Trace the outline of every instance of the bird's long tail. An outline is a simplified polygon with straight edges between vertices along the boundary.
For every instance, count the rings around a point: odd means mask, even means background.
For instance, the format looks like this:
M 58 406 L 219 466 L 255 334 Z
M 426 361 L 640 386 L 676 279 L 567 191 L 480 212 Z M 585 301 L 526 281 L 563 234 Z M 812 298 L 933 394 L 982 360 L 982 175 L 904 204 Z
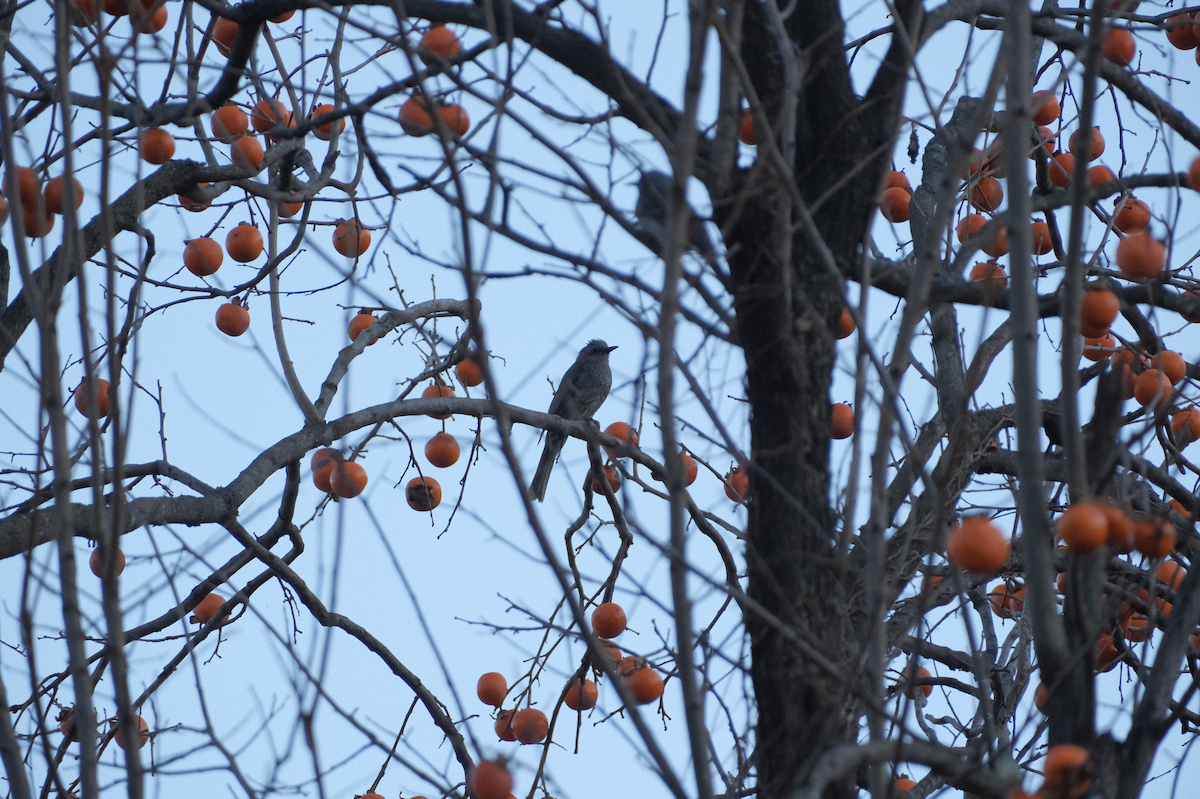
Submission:
M 543 501 L 551 473 L 560 452 L 565 442 L 564 438 L 551 434 L 547 434 L 546 443 L 536 471 L 530 486 L 530 492 L 534 499 Z

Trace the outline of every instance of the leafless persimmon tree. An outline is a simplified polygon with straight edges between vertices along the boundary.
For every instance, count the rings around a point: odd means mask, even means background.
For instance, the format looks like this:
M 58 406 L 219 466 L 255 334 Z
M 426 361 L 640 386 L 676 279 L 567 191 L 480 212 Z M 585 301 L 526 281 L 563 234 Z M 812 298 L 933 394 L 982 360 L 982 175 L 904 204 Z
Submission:
M 614 789 L 684 797 L 964 796 L 1059 799 L 1187 793 L 1200 661 L 1200 579 L 1194 572 L 1197 467 L 1187 449 L 1200 432 L 1190 323 L 1200 320 L 1193 270 L 1199 130 L 1189 116 L 1197 39 L 1190 11 L 1130 0 L 1030 6 L 1001 0 L 597 3 L 383 2 L 41 0 L 6 4 L 0 17 L 0 141 L 7 211 L 0 251 L 0 608 L 0 750 L 8 797 L 181 793 L 568 797 Z M 543 413 L 568 365 L 590 338 L 612 344 L 613 390 L 592 424 Z M 545 431 L 569 436 L 543 504 L 527 490 Z

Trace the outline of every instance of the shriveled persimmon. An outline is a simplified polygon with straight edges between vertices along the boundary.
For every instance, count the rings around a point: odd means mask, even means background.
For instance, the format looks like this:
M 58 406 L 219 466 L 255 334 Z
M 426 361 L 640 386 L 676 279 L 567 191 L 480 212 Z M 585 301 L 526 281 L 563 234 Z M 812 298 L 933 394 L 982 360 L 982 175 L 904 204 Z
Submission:
M 406 487 L 406 500 L 413 509 L 424 512 L 433 510 L 440 504 L 442 493 L 439 483 L 431 477 L 418 477 L 410 480 Z
M 951 564 L 968 572 L 979 574 L 995 574 L 1002 568 L 1010 553 L 1011 544 L 1008 538 L 988 519 L 982 516 L 965 517 L 950 533 L 947 540 L 947 557 Z
M 460 446 L 454 436 L 446 432 L 440 432 L 433 436 L 427 443 L 424 450 L 426 457 L 433 466 L 440 468 L 446 468 L 456 463 L 460 456 Z
M 752 110 L 748 108 L 743 110 L 739 126 L 738 139 L 743 143 L 752 146 L 757 146 L 757 137 Z
M 596 607 L 592 615 L 592 629 L 598 637 L 608 639 L 614 638 L 625 631 L 627 621 L 625 612 L 619 604 L 612 602 L 607 602 Z
M 498 672 L 487 672 L 480 676 L 477 682 L 477 696 L 483 703 L 497 707 L 502 705 L 508 690 L 506 678 Z

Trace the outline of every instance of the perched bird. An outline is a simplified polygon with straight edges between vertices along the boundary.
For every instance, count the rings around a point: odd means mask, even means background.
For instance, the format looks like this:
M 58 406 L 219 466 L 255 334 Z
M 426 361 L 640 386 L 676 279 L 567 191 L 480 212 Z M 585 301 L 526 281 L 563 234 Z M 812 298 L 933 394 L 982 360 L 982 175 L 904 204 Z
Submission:
M 668 213 L 672 182 L 671 176 L 660 172 L 644 172 L 638 182 L 639 193 L 635 213 L 640 227 L 655 243 L 655 251 L 662 258 L 669 237 L 668 226 Z M 705 227 L 704 220 L 694 214 L 688 207 L 687 248 L 695 251 L 707 262 L 711 264 L 716 262 L 716 251 Z
M 609 363 L 609 355 L 617 346 L 608 346 L 603 340 L 591 340 L 579 353 L 575 362 L 564 375 L 547 412 L 567 420 L 579 421 L 590 420 L 606 399 L 611 387 L 612 378 Z M 565 435 L 548 431 L 546 435 L 546 444 L 530 487 L 530 494 L 539 501 L 543 501 L 552 469 L 565 442 Z

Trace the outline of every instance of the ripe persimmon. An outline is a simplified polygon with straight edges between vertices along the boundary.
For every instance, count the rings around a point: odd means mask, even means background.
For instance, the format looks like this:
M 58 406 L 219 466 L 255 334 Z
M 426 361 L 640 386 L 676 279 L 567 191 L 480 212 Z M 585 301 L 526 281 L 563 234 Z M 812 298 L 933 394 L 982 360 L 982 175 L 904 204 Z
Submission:
M 72 26 L 85 27 L 98 22 L 103 4 L 102 0 L 70 0 L 70 17 Z
M 484 703 L 496 707 L 501 707 L 508 690 L 506 678 L 498 672 L 487 672 L 480 676 L 477 682 L 477 697 Z
M 748 108 L 743 110 L 739 126 L 738 140 L 743 143 L 752 146 L 757 146 L 757 138 L 753 115 L 750 109 Z
M 213 29 L 213 40 L 221 54 L 227 57 L 229 56 L 239 29 L 238 23 L 230 19 L 222 17 L 217 17 L 214 22 Z
M 232 259 L 241 263 L 248 263 L 259 257 L 263 251 L 263 238 L 261 233 L 255 226 L 248 223 L 241 223 L 229 232 L 226 239 L 226 250 Z
M 965 571 L 978 574 L 995 574 L 1002 568 L 1010 553 L 1011 543 L 1003 533 L 984 516 L 974 516 L 966 518 L 957 526 L 951 530 L 947 540 L 947 558 L 951 564 Z
M 24 204 L 29 205 L 36 203 L 42 192 L 40 176 L 31 167 L 16 167 L 14 171 L 17 190 L 14 199 Z M 6 179 L 4 190 L 9 192 L 8 179 Z
M 203 277 L 211 275 L 218 271 L 223 261 L 224 253 L 219 243 L 208 237 L 201 237 L 190 241 L 185 245 L 183 257 L 185 267 L 192 273 L 197 276 Z
M 250 113 L 250 121 L 255 130 L 264 134 L 279 127 L 291 128 L 295 126 L 293 116 L 278 99 L 270 98 L 258 101 Z
M 86 380 L 81 382 L 79 386 L 73 391 L 73 400 L 76 408 L 84 417 L 88 415 L 87 405 L 88 401 L 87 392 L 82 390 L 85 384 L 95 386 L 94 390 L 98 412 L 97 418 L 107 417 L 110 409 L 110 382 L 100 378 L 94 378 L 90 382 Z
M 434 129 L 434 123 L 427 101 L 422 97 L 413 96 L 401 105 L 399 116 L 399 123 L 404 132 L 410 136 L 419 137 L 429 135 Z
M 1040 125 L 1049 125 L 1058 118 L 1061 112 L 1061 105 L 1052 91 L 1038 91 L 1033 94 L 1031 101 L 1031 113 L 1034 123 Z
M 1045 153 L 1047 157 L 1053 156 L 1055 149 L 1054 143 L 1055 137 L 1054 132 L 1049 128 L 1045 126 L 1037 126 L 1036 132 L 1033 136 L 1033 145 L 1030 151 L 1030 158 L 1036 158 L 1039 146 Z
M 371 327 L 377 319 L 374 315 L 364 312 L 360 312 L 353 317 L 350 322 L 348 328 L 348 333 L 351 340 L 355 341 L 361 333 Z M 377 339 L 368 346 L 372 346 L 379 341 Z
M 1043 221 L 1034 221 L 1031 225 L 1031 248 L 1034 255 L 1044 255 L 1053 251 L 1053 240 L 1047 223 Z
M 916 786 L 916 782 L 906 777 L 900 777 L 893 781 L 893 786 L 896 791 L 907 792 Z
M 1040 711 L 1045 712 L 1045 706 L 1050 694 L 1049 690 L 1044 683 L 1039 683 L 1035 691 L 1034 698 L 1035 707 Z
M 1096 165 L 1091 167 L 1087 170 L 1087 174 L 1089 185 L 1094 186 L 1099 186 L 1116 180 L 1117 178 L 1109 167 L 1102 165 Z
M 1102 42 L 1101 53 L 1105 59 L 1119 66 L 1128 66 L 1134 59 L 1136 52 L 1136 45 L 1132 33 L 1126 29 L 1112 28 L 1106 33 Z
M 915 691 L 919 691 L 927 697 L 931 696 L 933 690 L 933 686 L 923 682 L 932 678 L 932 674 L 924 667 L 918 667 L 915 671 L 911 678 L 909 693 L 911 697 Z
M 956 226 L 956 236 L 959 242 L 964 242 L 978 233 L 987 223 L 987 218 L 981 214 L 969 214 L 958 222 Z
M 1200 437 L 1200 409 L 1193 407 L 1180 411 L 1173 415 L 1171 422 L 1171 428 L 1177 446 L 1181 449 L 1186 447 Z
M 341 498 L 353 498 L 362 493 L 368 483 L 368 476 L 364 467 L 357 462 L 346 461 L 336 464 L 330 475 L 330 485 L 334 494 Z
M 971 188 L 968 197 L 971 206 L 979 210 L 991 212 L 997 210 L 1003 202 L 1004 192 L 1002 187 L 996 178 L 988 176 L 980 179 L 977 185 Z
M 1063 188 L 1069 185 L 1075 168 L 1075 156 L 1068 152 L 1060 152 L 1053 155 L 1047 164 L 1048 176 L 1051 183 L 1059 188 Z
M 339 119 L 326 122 L 316 126 L 312 129 L 315 137 L 324 141 L 329 141 L 332 137 L 334 124 L 338 125 L 338 132 L 344 131 L 346 126 L 345 117 Z M 310 119 L 315 119 L 327 114 L 332 113 L 336 110 L 334 105 L 330 104 L 323 104 L 314 107 L 310 115 Z
M 102 577 L 102 560 L 99 546 L 93 550 L 89 560 L 89 568 L 96 577 Z M 114 547 L 113 551 L 114 571 L 114 575 L 120 575 L 124 570 L 126 559 L 119 547 Z
M 211 200 L 207 199 L 193 199 L 183 194 L 178 194 L 177 199 L 180 204 L 185 210 L 196 213 L 201 212 L 207 209 L 211 206 Z M 195 187 L 196 190 L 203 189 L 209 185 L 206 183 L 198 183 Z
M 168 132 L 160 128 L 154 128 L 143 131 L 139 137 L 139 152 L 143 160 L 155 165 L 161 165 L 172 158 L 176 149 L 174 137 Z
M 239 107 L 235 105 L 226 105 L 213 112 L 211 120 L 211 130 L 214 138 L 218 141 L 225 144 L 231 144 L 248 132 L 249 128 L 249 119 L 246 113 Z
M 1175 549 L 1176 533 L 1174 525 L 1165 519 L 1143 519 L 1135 522 L 1133 532 L 1135 549 L 1141 554 L 1151 558 L 1158 558 L 1165 557 Z
M 450 58 L 460 53 L 462 49 L 461 43 L 453 31 L 443 25 L 435 25 L 423 34 L 419 42 L 417 50 L 418 55 L 425 64 L 431 64 L 437 57 Z
M 603 471 L 605 479 L 614 494 L 620 489 L 621 479 L 619 471 L 615 468 L 611 466 L 605 466 Z M 593 477 L 591 484 L 592 491 L 598 494 L 602 494 L 603 490 L 602 485 L 596 477 Z
M 356 258 L 366 251 L 371 242 L 371 233 L 358 219 L 341 220 L 336 226 L 333 235 L 333 246 L 342 255 L 349 258 Z
M 1105 149 L 1105 141 L 1098 127 L 1092 127 L 1091 132 L 1090 151 L 1087 160 L 1092 161 L 1100 157 L 1103 153 Z M 1068 149 L 1073 155 L 1080 156 L 1083 145 L 1083 130 L 1077 130 L 1071 134 L 1068 140 Z
M 623 674 L 621 678 L 624 684 L 629 690 L 638 704 L 646 704 L 656 701 L 663 695 L 664 683 L 661 677 L 650 666 L 644 665 Z
M 856 330 L 856 324 L 852 315 L 848 308 L 843 308 L 839 316 L 837 335 L 838 340 L 849 337 Z
M 340 451 L 330 448 L 322 448 L 317 451 L 311 460 L 312 478 L 314 485 L 320 490 L 326 493 L 332 493 L 331 478 L 333 470 L 344 458 Z
M 136 716 L 134 720 L 134 726 L 138 728 L 137 739 L 136 738 L 134 749 L 141 749 L 149 740 L 149 729 L 145 720 L 140 716 Z M 121 729 L 117 729 L 114 740 L 119 748 L 126 750 L 130 748 L 127 743 Z
M 515 712 L 512 721 L 512 729 L 518 741 L 523 744 L 535 744 L 544 740 L 548 732 L 548 719 L 542 711 L 534 708 L 525 708 Z
M 447 468 L 455 464 L 460 456 L 460 447 L 454 436 L 446 432 L 440 432 L 433 436 L 427 443 L 424 450 L 426 457 L 433 466 L 440 468 Z
M 1106 503 L 1095 503 L 1105 515 L 1107 522 L 1106 544 L 1119 554 L 1125 554 L 1134 550 L 1134 522 L 1122 509 Z
M 564 703 L 569 709 L 577 711 L 588 710 L 595 706 L 598 698 L 598 689 L 595 683 L 589 679 L 576 678 L 569 686 L 564 697 Z
M 195 621 L 201 624 L 207 624 L 217 613 L 225 603 L 226 599 L 221 595 L 215 592 L 210 592 L 199 602 L 193 610 L 193 617 Z M 228 612 L 224 615 L 228 616 Z
M 512 727 L 512 722 L 515 710 L 508 710 L 498 714 L 494 723 L 494 729 L 498 737 L 502 741 L 511 742 L 517 740 Z
M 608 435 L 612 436 L 621 440 L 636 448 L 639 440 L 637 431 L 628 424 L 619 420 L 607 426 L 604 431 Z M 606 446 L 605 449 L 609 456 L 614 458 L 619 457 L 615 448 L 611 448 Z
M 1169 404 L 1174 392 L 1174 387 L 1169 378 L 1161 371 L 1157 369 L 1148 369 L 1134 378 L 1134 398 L 1145 408 L 1149 410 L 1158 410 Z
M 442 106 L 439 110 L 439 116 L 452 134 L 453 138 L 457 138 L 466 134 L 470 126 L 469 115 L 463 106 L 454 103 Z
M 1194 20 L 1191 14 L 1184 13 L 1167 18 L 1165 22 L 1167 31 L 1166 36 L 1172 46 L 1180 50 L 1189 50 L 1196 49 L 1200 44 L 1195 35 L 1193 26 Z
M 904 173 L 893 169 L 889 174 L 887 180 L 887 188 L 901 188 L 911 190 L 911 183 Z
M 1151 367 L 1161 370 L 1166 375 L 1173 385 L 1177 385 L 1187 374 L 1187 364 L 1180 353 L 1169 350 L 1164 350 L 1151 357 Z
M 1151 218 L 1151 212 L 1149 206 L 1144 202 L 1130 195 L 1117 200 L 1114 207 L 1114 227 L 1123 233 L 1130 234 L 1137 232 L 1144 231 L 1148 228 Z
M 1124 275 L 1131 279 L 1158 277 L 1162 272 L 1165 259 L 1165 249 L 1163 244 L 1150 236 L 1148 232 L 1143 231 L 1126 236 L 1119 243 L 1116 253 L 1116 264 Z
M 304 202 L 288 202 L 283 199 L 276 201 L 276 208 L 278 213 L 281 218 L 290 218 L 301 212 L 304 206 Z
M 232 337 L 242 336 L 248 329 L 250 322 L 250 316 L 246 307 L 235 301 L 221 305 L 217 310 L 215 319 L 217 328 L 222 332 Z
M 443 384 L 437 383 L 432 383 L 422 391 L 422 398 L 456 397 L 456 394 L 452 388 Z M 448 419 L 453 413 L 427 413 L 432 418 L 442 420 Z
M 1022 612 L 1026 590 L 1023 586 L 1015 587 L 1006 582 L 989 592 L 988 597 L 993 614 L 1002 618 L 1013 618 L 1018 614 Z
M 73 178 L 70 184 L 66 184 L 64 177 L 60 175 L 50 179 L 45 185 L 44 196 L 46 211 L 62 216 L 64 209 L 65 193 L 69 192 L 75 208 L 79 208 L 82 203 L 84 194 L 82 184 L 77 180 Z
M 483 374 L 481 368 L 474 358 L 474 356 L 468 356 L 455 365 L 455 375 L 462 385 L 468 387 L 474 387 L 483 384 Z
M 1094 647 L 1096 671 L 1106 672 L 1116 667 L 1119 662 L 1120 653 L 1113 642 L 1111 632 L 1101 632 Z
M 1004 269 L 996 263 L 990 262 L 981 262 L 975 264 L 970 271 L 968 277 L 970 281 L 980 283 L 986 286 L 997 287 L 1006 285 L 1007 275 Z
M 505 766 L 500 762 L 484 759 L 474 766 L 467 775 L 466 785 L 468 793 L 473 799 L 508 799 L 513 785 L 513 779 Z
M 440 503 L 442 494 L 440 486 L 436 480 L 430 477 L 418 477 L 413 479 L 406 485 L 406 500 L 413 509 L 424 512 L 434 510 Z
M 850 405 L 843 403 L 832 404 L 831 413 L 831 434 L 833 439 L 844 439 L 849 437 L 853 434 L 854 424 L 854 412 Z
M 607 602 L 596 607 L 592 615 L 592 624 L 593 630 L 598 637 L 608 639 L 614 638 L 623 632 L 626 628 L 626 615 L 623 609 L 619 604 L 612 602 Z
M 1067 546 L 1072 552 L 1081 553 L 1092 552 L 1106 543 L 1108 535 L 1108 517 L 1096 502 L 1080 502 L 1070 506 L 1058 520 L 1059 533 Z
M 1083 357 L 1092 361 L 1098 361 L 1108 357 L 1119 348 L 1118 342 L 1111 333 L 1106 333 L 1101 337 L 1084 337 L 1084 347 L 1082 353 Z
M 725 493 L 732 501 L 743 504 L 748 494 L 749 482 L 748 474 L 739 467 L 735 467 L 725 476 L 724 483 Z
M 1109 329 L 1120 310 L 1120 299 L 1115 293 L 1105 290 L 1090 290 L 1084 292 L 1081 302 L 1081 332 L 1086 337 L 1096 338 L 1104 335 Z
M 165 5 L 161 5 L 151 10 L 131 5 L 130 22 L 135 31 L 148 34 L 160 32 L 164 28 L 169 20 L 169 13 Z
M 885 190 L 880 202 L 880 206 L 885 218 L 890 222 L 895 223 L 907 222 L 910 217 L 910 210 L 911 194 L 909 190 L 898 187 L 892 187 Z
M 235 140 L 231 146 L 230 155 L 233 165 L 243 170 L 250 171 L 257 171 L 261 166 L 264 156 L 264 150 L 262 144 L 252 135 L 244 135 Z
M 1043 768 L 1045 783 L 1044 787 L 1048 795 L 1065 799 L 1075 799 L 1085 794 L 1091 783 L 1093 767 L 1089 754 L 1084 748 L 1073 744 L 1058 744 L 1050 747 L 1047 752 Z

